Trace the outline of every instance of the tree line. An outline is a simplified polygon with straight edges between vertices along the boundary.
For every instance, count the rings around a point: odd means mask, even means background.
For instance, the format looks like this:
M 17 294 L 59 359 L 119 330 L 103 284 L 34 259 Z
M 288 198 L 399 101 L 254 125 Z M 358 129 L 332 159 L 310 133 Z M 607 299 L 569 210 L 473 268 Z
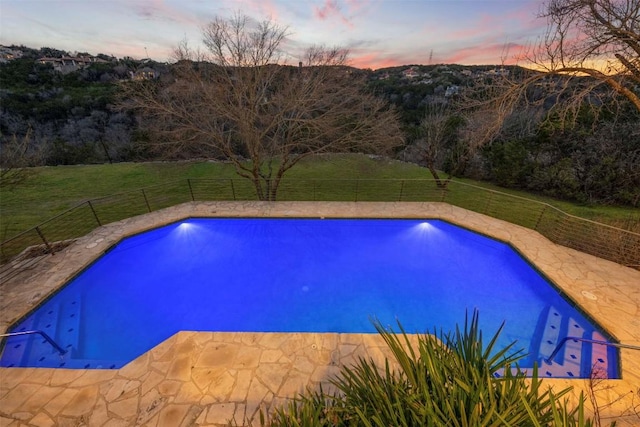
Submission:
M 552 0 L 540 17 L 548 20 L 548 36 L 529 52 L 530 63 L 537 64 L 538 71 L 519 67 L 502 67 L 490 74 L 485 67 L 413 66 L 427 78 L 411 79 L 402 74 L 408 67 L 372 71 L 349 68 L 347 50 L 314 46 L 298 56 L 299 65 L 281 48 L 289 30 L 270 20 L 257 22 L 239 13 L 231 18 L 217 18 L 204 28 L 202 48 L 193 48 L 185 41 L 177 45 L 173 64 L 142 63 L 128 59 L 97 64 L 66 74 L 55 73 L 50 66 L 33 61 L 44 51 L 35 51 L 0 66 L 0 121 L 3 173 L 23 166 L 191 158 L 210 158 L 231 161 L 239 175 L 252 181 L 260 198 L 273 201 L 284 173 L 305 157 L 324 152 L 366 152 L 388 155 L 425 165 L 438 186 L 446 186 L 451 177 L 464 176 L 488 180 L 503 186 L 528 190 L 589 203 L 640 205 L 640 188 L 640 40 L 638 0 Z M 133 80 L 129 77 L 144 66 L 154 70 L 153 77 Z M 572 44 L 561 36 L 577 28 L 585 34 Z M 590 69 L 595 57 L 606 69 Z
M 54 55 L 58 57 L 69 56 L 64 52 L 49 48 L 35 49 L 19 47 L 24 55 L 0 65 L 0 138 L 3 166 L 16 162 L 16 157 L 20 157 L 23 164 L 27 166 L 113 162 L 131 160 L 134 148 L 135 120 L 132 114 L 114 109 L 114 103 L 118 88 L 118 82 L 128 77 L 134 64 L 125 61 L 97 63 L 67 74 L 54 71 L 52 65 L 39 63 L 38 58 Z

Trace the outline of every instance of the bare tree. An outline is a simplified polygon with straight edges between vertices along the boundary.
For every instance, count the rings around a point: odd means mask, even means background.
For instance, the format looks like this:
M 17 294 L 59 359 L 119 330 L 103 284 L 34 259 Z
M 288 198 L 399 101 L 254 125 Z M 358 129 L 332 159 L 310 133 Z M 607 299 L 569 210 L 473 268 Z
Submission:
M 36 149 L 32 145 L 32 132 L 30 128 L 22 138 L 15 135 L 5 140 L 0 145 L 0 189 L 5 190 L 11 189 L 23 182 L 29 176 L 30 172 L 29 167 L 41 164 L 42 158 L 42 147 Z M 0 140 L 4 139 L 0 134 Z
M 464 118 L 458 109 L 452 108 L 450 104 L 440 103 L 433 103 L 427 107 L 425 115 L 420 124 L 418 137 L 415 142 L 405 148 L 404 157 L 408 156 L 427 168 L 437 187 L 441 189 L 445 189 L 457 171 L 458 150 L 460 143 L 460 130 L 465 124 Z M 444 174 L 445 164 L 449 165 L 448 170 Z
M 575 76 L 589 76 L 599 83 L 607 85 L 616 92 L 629 100 L 640 113 L 640 94 L 636 88 L 640 83 L 640 0 L 551 0 L 546 3 L 544 11 L 541 16 L 547 19 L 548 24 L 545 36 L 529 57 L 532 62 L 547 73 Z
M 470 109 L 484 109 L 493 111 L 493 124 L 485 129 L 491 131 L 484 136 L 496 135 L 502 131 L 502 125 L 518 110 L 526 108 L 545 112 L 548 120 L 556 121 L 554 126 L 571 127 L 586 113 L 596 119 L 605 107 L 612 115 L 622 117 L 625 110 L 640 113 L 640 0 L 547 0 L 539 17 L 547 20 L 547 30 L 543 37 L 523 55 L 531 69 L 501 68 L 503 72 L 490 77 L 490 84 L 474 88 L 474 98 L 467 103 Z M 593 120 L 594 127 L 598 120 Z
M 314 47 L 308 50 L 298 66 L 287 66 L 283 49 L 288 30 L 271 21 L 255 22 L 243 15 L 237 14 L 231 19 L 217 18 L 203 30 L 204 51 L 193 51 L 183 42 L 176 50 L 177 61 L 173 68 L 173 78 L 152 82 L 143 82 L 129 87 L 130 106 L 137 111 L 143 125 L 150 132 L 154 145 L 168 155 L 179 153 L 195 156 L 222 158 L 232 162 L 239 175 L 252 181 L 260 200 L 275 200 L 278 186 L 286 171 L 304 158 L 318 153 L 356 151 L 380 154 L 403 142 L 397 115 L 385 102 L 364 90 L 364 77 L 357 70 L 347 67 L 347 51 Z
M 493 83 L 477 80 L 472 87 L 467 87 L 454 99 L 445 104 L 434 104 L 428 108 L 420 128 L 421 136 L 410 149 L 413 153 L 417 152 L 421 163 L 425 164 L 439 188 L 446 188 L 453 177 L 462 175 L 474 161 L 484 147 L 501 138 L 522 138 L 530 136 L 537 131 L 540 118 L 533 109 L 523 109 L 515 110 L 511 105 L 499 103 L 502 88 Z M 447 174 L 444 179 L 441 170 Z
M 437 105 L 428 111 L 421 123 L 421 130 L 423 137 L 415 144 L 421 153 L 421 159 L 425 164 L 439 188 L 445 188 L 451 176 L 446 179 L 441 178 L 438 169 L 441 165 L 442 153 L 445 149 L 446 141 L 450 128 L 451 116 L 441 105 Z

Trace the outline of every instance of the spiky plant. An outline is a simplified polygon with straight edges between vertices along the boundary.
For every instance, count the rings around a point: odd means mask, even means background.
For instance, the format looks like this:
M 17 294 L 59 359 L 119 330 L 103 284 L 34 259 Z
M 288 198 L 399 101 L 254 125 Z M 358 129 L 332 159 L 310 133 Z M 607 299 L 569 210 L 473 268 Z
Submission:
M 501 349 L 495 348 L 502 326 L 484 346 L 478 319 L 478 312 L 474 312 L 470 320 L 466 317 L 463 329 L 458 328 L 452 333 L 417 335 L 417 343 L 413 346 L 409 336 L 400 325 L 400 334 L 383 327 L 377 320 L 373 323 L 395 358 L 395 364 L 385 361 L 384 367 L 376 366 L 373 361 L 362 358 L 352 367 L 343 367 L 339 375 L 331 381 L 339 391 L 337 395 L 328 395 L 322 391 L 309 390 L 287 406 L 275 410 L 269 422 L 271 426 L 361 426 L 369 427 L 407 426 L 444 426 L 465 427 L 488 426 L 590 426 L 592 421 L 585 419 L 582 404 L 572 409 L 561 399 L 570 389 L 555 393 L 550 390 L 543 390 L 535 368 L 528 379 L 518 367 L 516 362 L 524 355 L 519 351 L 513 351 L 513 344 Z

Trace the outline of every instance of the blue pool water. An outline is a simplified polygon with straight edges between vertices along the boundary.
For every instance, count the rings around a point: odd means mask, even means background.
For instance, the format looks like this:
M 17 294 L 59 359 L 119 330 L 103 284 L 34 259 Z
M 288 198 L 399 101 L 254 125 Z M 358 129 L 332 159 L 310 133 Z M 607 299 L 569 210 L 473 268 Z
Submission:
M 599 363 L 611 378 L 617 375 L 617 354 L 606 347 L 570 341 L 550 365 L 543 361 L 565 335 L 602 339 L 607 335 L 578 311 L 508 245 L 440 220 L 286 219 L 190 219 L 124 239 L 10 331 L 41 330 L 70 351 L 61 357 L 42 337 L 33 335 L 8 338 L 0 362 L 1 366 L 39 366 L 77 368 L 119 368 L 179 331 L 314 332 L 375 333 L 370 319 L 377 318 L 384 324 L 397 327 L 398 319 L 408 332 L 447 331 L 464 322 L 465 314 L 477 309 L 485 335 L 492 334 L 505 322 L 499 347 L 517 341 L 516 347 L 530 354 L 520 364 L 529 368 L 537 361 L 542 367 L 540 374 L 557 377 L 588 376 L 593 363 Z

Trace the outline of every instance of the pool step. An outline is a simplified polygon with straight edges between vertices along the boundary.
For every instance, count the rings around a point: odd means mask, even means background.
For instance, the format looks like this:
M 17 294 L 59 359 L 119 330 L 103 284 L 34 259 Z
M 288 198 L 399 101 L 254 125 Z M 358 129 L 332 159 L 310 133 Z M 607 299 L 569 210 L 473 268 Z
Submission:
M 609 350 L 611 349 L 606 346 L 602 345 L 593 345 L 591 355 L 591 365 L 595 376 L 596 374 L 598 378 L 607 378 L 609 370 Z M 606 341 L 607 339 L 597 331 L 593 333 L 592 339 L 602 341 Z
M 19 366 L 23 366 L 23 361 L 28 359 L 27 353 L 29 352 L 30 344 L 33 339 L 40 339 L 43 337 L 39 336 L 24 335 L 7 338 L 3 350 L 1 366 L 6 367 Z M 33 325 L 34 321 L 33 316 L 31 316 L 22 322 L 14 332 L 21 332 L 34 329 Z
M 30 361 L 47 362 L 44 366 L 52 366 L 48 361 L 53 357 L 59 358 L 59 353 L 39 334 L 26 335 L 16 336 L 8 338 L 3 353 L 2 362 L 2 366 L 27 366 Z M 57 316 L 58 308 L 52 308 L 37 315 L 31 315 L 16 328 L 13 332 L 22 332 L 36 330 L 40 330 L 44 332 L 48 335 L 55 341 L 55 329 L 57 322 Z M 39 362 L 36 366 L 40 366 Z
M 81 300 L 78 296 L 66 302 L 60 306 L 56 338 L 63 347 L 73 355 L 78 352 L 80 339 Z
M 125 365 L 126 361 L 103 360 L 87 359 L 78 358 L 79 354 L 81 305 L 81 297 L 77 297 L 54 304 L 49 303 L 44 310 L 40 310 L 38 314 L 32 315 L 24 320 L 15 331 L 40 330 L 44 332 L 68 352 L 61 356 L 41 335 L 27 335 L 8 338 L 0 366 L 11 367 L 18 367 L 23 366 L 80 369 L 116 369 Z
M 559 310 L 550 306 L 544 326 L 541 340 L 538 360 L 540 376 L 554 378 L 571 378 L 588 377 L 591 372 L 598 372 L 598 375 L 606 377 L 608 372 L 608 351 L 606 346 L 587 343 L 575 340 L 568 340 L 550 363 L 546 362 L 563 338 L 568 336 L 607 341 L 597 330 L 590 334 L 575 318 L 563 318 Z
M 49 304 L 46 310 L 42 310 L 37 314 L 31 315 L 13 331 L 20 332 L 30 330 L 40 330 L 44 332 L 68 352 L 62 357 L 55 348 L 39 334 L 10 337 L 7 341 L 2 357 L 1 365 L 9 367 L 16 366 L 59 367 L 64 360 L 72 357 L 77 351 L 79 343 L 81 299 L 78 297 L 55 304 Z
M 553 306 L 548 309 L 546 321 L 543 327 L 542 337 L 540 343 L 539 356 L 545 359 L 551 355 L 560 339 L 560 334 L 562 330 L 562 315 Z
M 559 335 L 555 334 L 555 329 L 552 329 L 554 332 L 549 335 L 543 335 L 540 354 L 544 359 L 540 365 L 539 376 L 554 377 L 563 377 L 576 378 L 580 377 L 582 371 L 583 357 L 584 353 L 583 348 L 584 343 L 579 341 L 571 340 L 567 341 L 556 357 L 552 360 L 550 364 L 544 361 L 549 357 L 562 338 L 558 339 Z M 573 318 L 569 318 L 566 326 L 562 328 L 566 332 L 561 335 L 563 337 L 568 336 L 585 337 L 585 331 L 583 327 L 576 322 Z M 550 309 L 550 314 L 555 311 Z M 553 314 L 554 320 L 556 316 Z
M 60 362 L 61 363 L 57 366 L 62 368 L 77 369 L 117 369 L 123 366 L 128 362 L 124 361 L 104 360 L 92 359 L 77 359 L 64 357 Z

